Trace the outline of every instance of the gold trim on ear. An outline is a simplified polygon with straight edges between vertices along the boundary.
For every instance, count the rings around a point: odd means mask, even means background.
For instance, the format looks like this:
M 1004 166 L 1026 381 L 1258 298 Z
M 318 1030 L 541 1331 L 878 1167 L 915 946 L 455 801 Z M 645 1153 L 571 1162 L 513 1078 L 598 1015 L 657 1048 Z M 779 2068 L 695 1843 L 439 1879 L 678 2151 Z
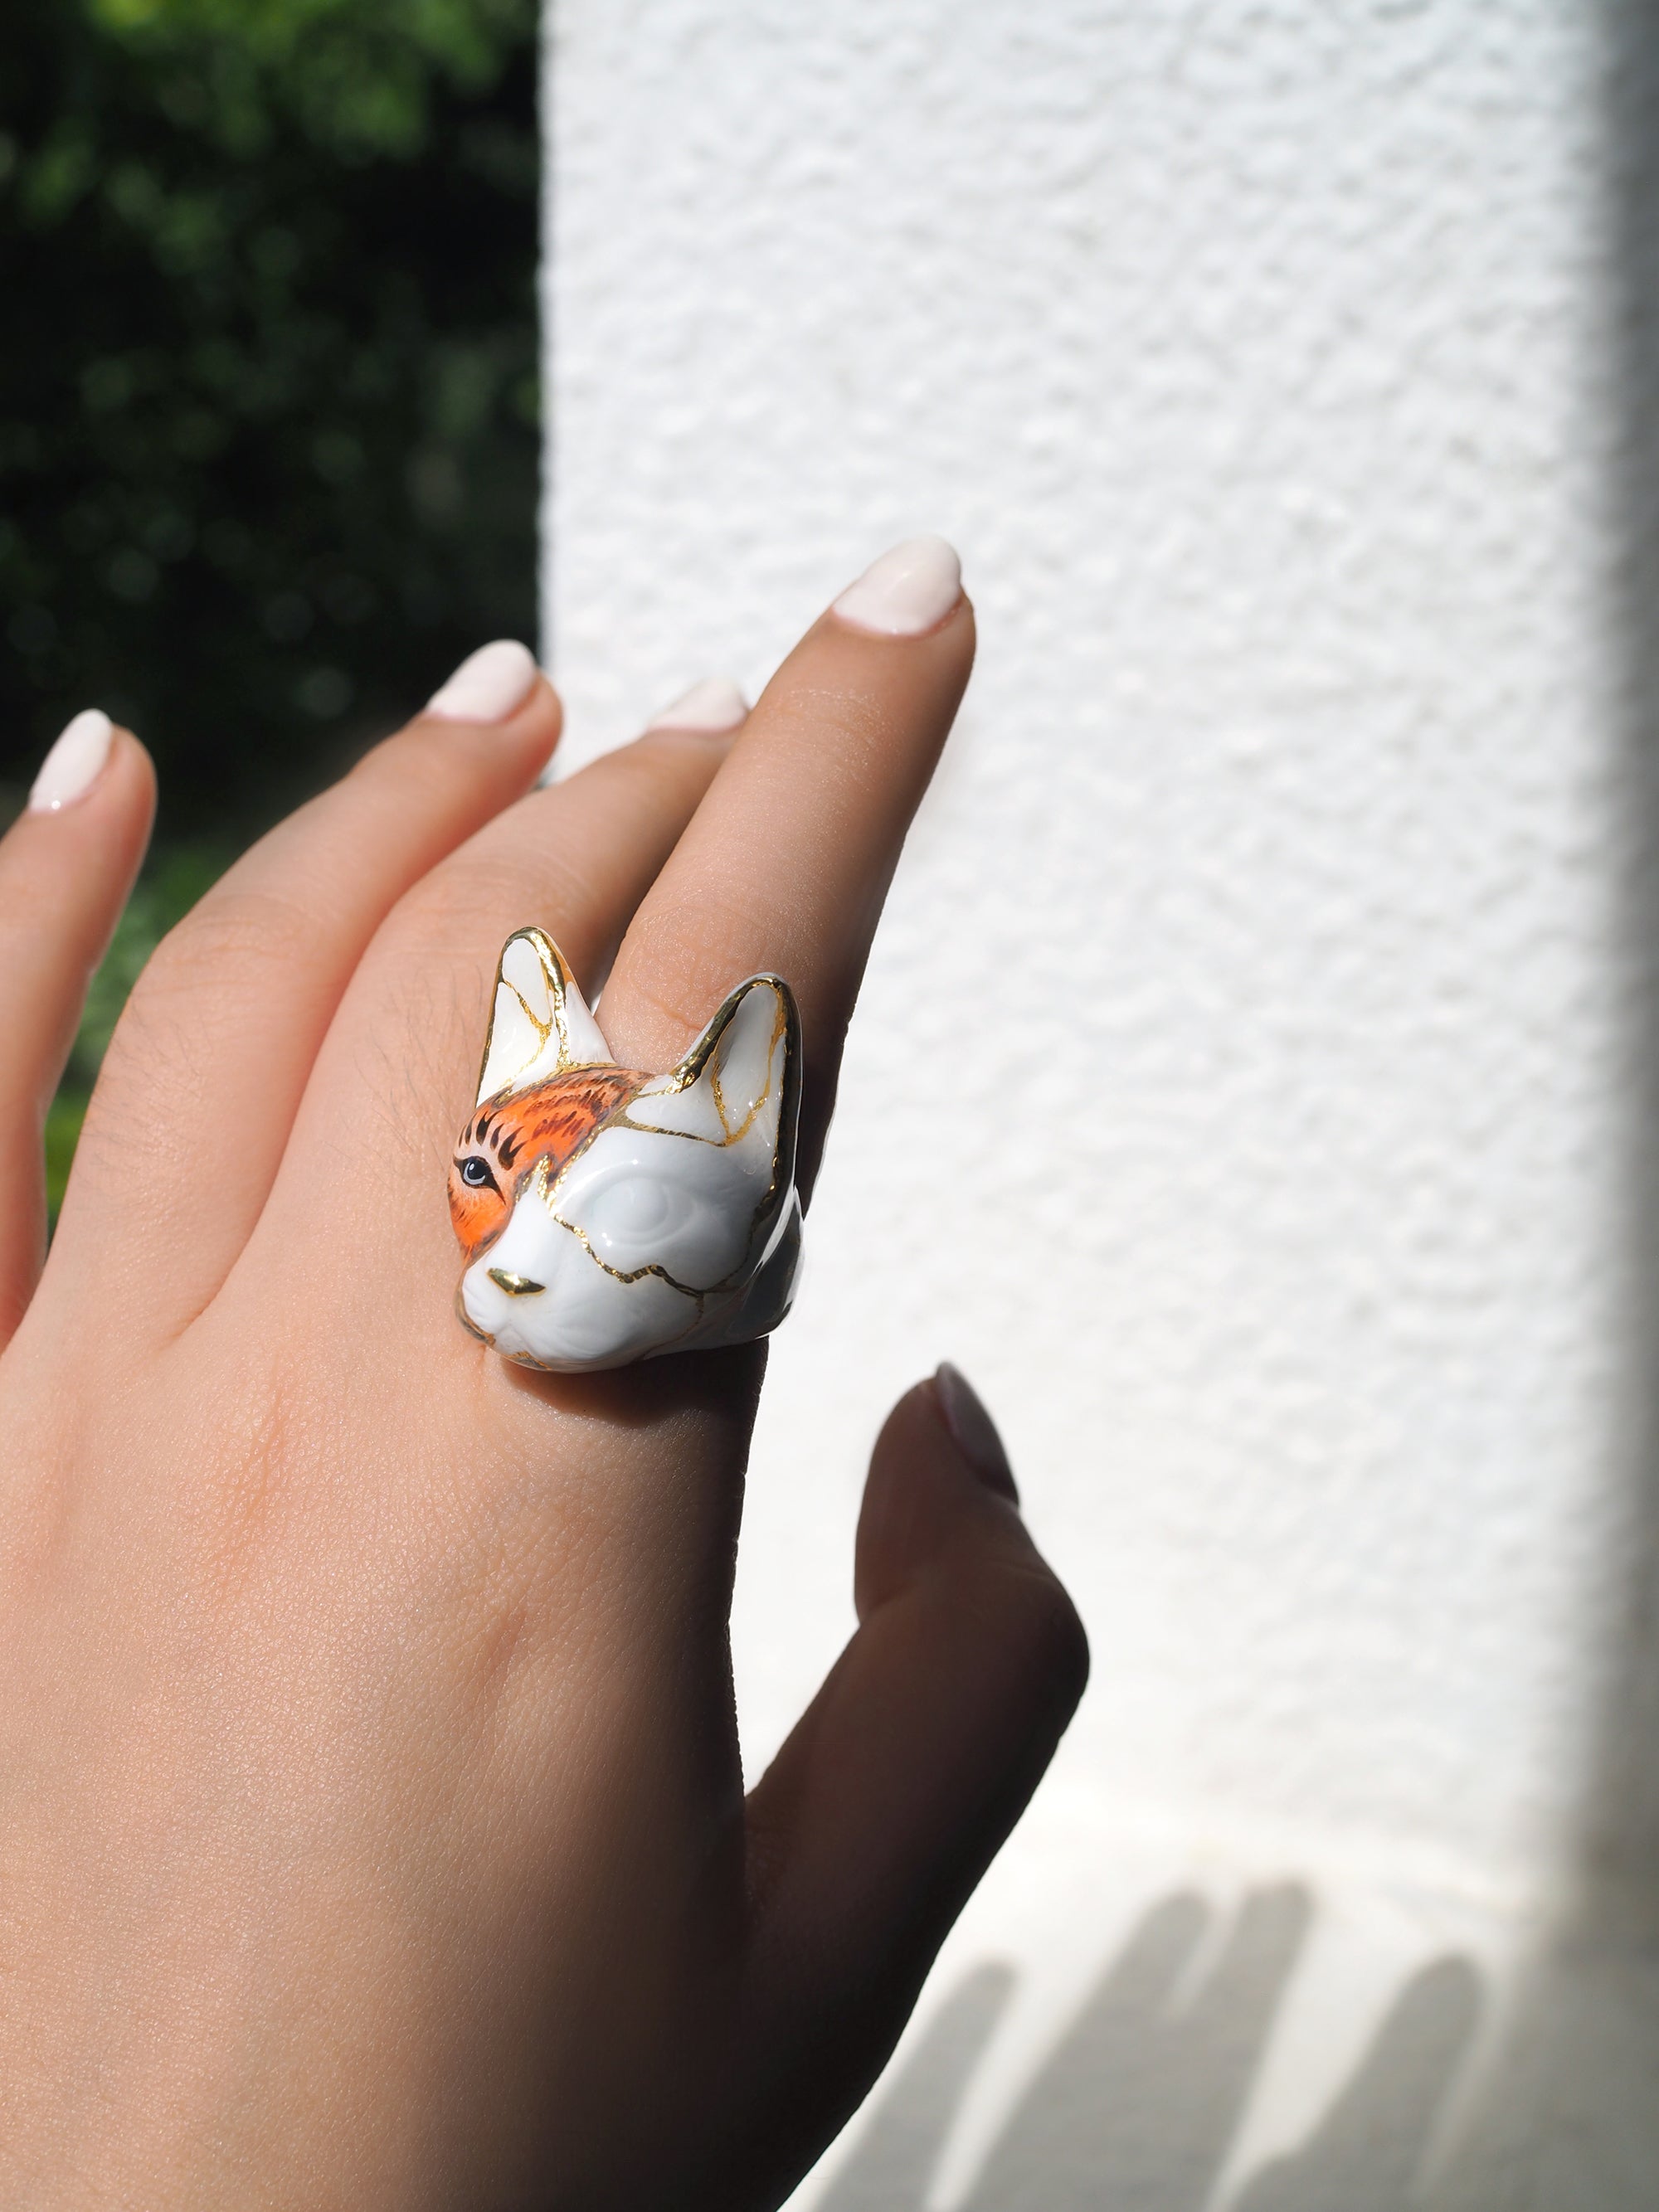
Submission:
M 769 1067 L 781 1041 L 782 1060 L 772 1179 L 755 1218 L 755 1227 L 770 1227 L 781 1199 L 792 1190 L 794 1178 L 803 1069 L 799 1016 L 791 986 L 775 973 L 763 973 L 746 979 L 728 995 L 682 1060 L 627 1102 L 617 1118 L 626 1125 L 647 1130 L 655 1127 L 646 1118 L 651 1097 L 678 1095 L 696 1085 L 735 1017 L 753 993 L 764 989 L 773 1000 L 773 1028 L 766 1048 Z M 711 1073 L 709 1087 L 721 1134 L 691 1139 L 726 1147 L 744 1139 L 769 1101 L 770 1084 L 738 1118 L 726 1099 L 717 1069 Z
M 746 979 L 722 1003 L 695 1044 L 671 1073 L 674 1091 L 683 1091 L 698 1080 L 743 1004 L 756 989 L 768 990 L 774 999 L 774 1025 L 767 1049 L 768 1064 L 781 1037 L 784 1042 L 783 1096 L 780 1103 L 780 1143 L 784 1142 L 784 1125 L 791 1117 L 796 1103 L 792 1095 L 799 1087 L 799 1017 L 790 987 L 776 974 L 763 973 Z M 740 1140 L 765 1103 L 765 1094 L 753 1103 L 741 1122 L 734 1127 L 716 1073 L 711 1077 L 711 1089 L 726 1143 Z
M 514 932 L 507 940 L 498 963 L 489 1021 L 480 1069 L 477 1104 L 500 1092 L 550 1079 L 579 1066 L 610 1064 L 612 1058 L 562 953 L 544 930 L 530 926 Z M 514 946 L 526 945 L 534 956 L 548 1010 L 545 1019 L 533 1006 L 525 991 L 507 972 Z M 507 1052 L 504 1036 L 501 1065 L 494 1065 L 505 994 L 511 1021 L 529 1025 L 524 1049 Z
M 774 1025 L 767 1049 L 769 1066 L 781 1041 L 782 1049 L 777 1124 L 769 1182 L 751 1218 L 748 1253 L 766 1248 L 786 1206 L 793 1202 L 803 1060 L 799 1012 L 791 986 L 775 973 L 764 972 L 746 979 L 723 1002 L 702 1034 L 676 1070 L 676 1090 L 683 1090 L 697 1080 L 743 1004 L 757 990 L 767 990 L 774 1000 Z M 727 1146 L 741 1141 L 764 1106 L 768 1093 L 764 1091 L 735 1127 L 715 1071 L 709 1084 Z

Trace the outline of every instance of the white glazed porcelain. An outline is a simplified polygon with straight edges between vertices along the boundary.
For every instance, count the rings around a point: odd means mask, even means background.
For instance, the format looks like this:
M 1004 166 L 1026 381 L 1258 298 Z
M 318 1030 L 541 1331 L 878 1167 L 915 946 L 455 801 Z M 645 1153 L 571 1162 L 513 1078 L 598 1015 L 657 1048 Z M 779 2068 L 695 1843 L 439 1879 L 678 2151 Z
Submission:
M 801 1058 L 793 995 L 778 977 L 753 976 L 731 994 L 678 1066 L 660 1076 L 618 1067 L 556 945 L 538 929 L 524 929 L 509 939 L 501 956 L 476 1109 L 459 1139 L 448 1182 L 453 1222 L 467 1259 L 458 1300 L 465 1325 L 509 1359 L 563 1373 L 608 1368 L 667 1352 L 734 1344 L 769 1333 L 787 1313 L 799 1253 L 800 1215 L 793 1181 Z

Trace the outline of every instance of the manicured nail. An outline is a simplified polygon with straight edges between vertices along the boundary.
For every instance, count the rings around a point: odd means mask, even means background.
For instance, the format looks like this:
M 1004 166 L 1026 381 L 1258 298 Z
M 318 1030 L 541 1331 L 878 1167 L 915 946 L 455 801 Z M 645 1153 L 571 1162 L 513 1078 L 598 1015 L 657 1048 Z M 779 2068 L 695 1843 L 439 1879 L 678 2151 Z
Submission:
M 712 677 L 696 684 L 670 705 L 659 711 L 647 726 L 647 730 L 681 730 L 696 732 L 722 732 L 737 727 L 748 717 L 749 705 L 738 686 L 727 677 Z
M 528 697 L 539 673 L 536 659 L 526 646 L 515 641 L 501 640 L 483 646 L 466 659 L 429 702 L 424 712 L 428 717 L 477 723 L 492 723 L 507 719 Z
M 1018 1504 L 1018 1492 L 1002 1440 L 986 1407 L 960 1370 L 949 1362 L 941 1364 L 934 1377 L 934 1389 L 947 1427 L 960 1453 L 985 1486 Z
M 953 609 L 961 595 L 961 564 L 955 550 L 942 537 L 925 536 L 905 541 L 883 555 L 834 603 L 833 613 L 854 627 L 889 636 L 919 635 L 936 627 Z
M 28 804 L 31 811 L 58 811 L 80 799 L 90 788 L 109 758 L 114 728 L 109 716 L 100 709 L 87 709 L 74 717 L 49 751 L 32 787 Z

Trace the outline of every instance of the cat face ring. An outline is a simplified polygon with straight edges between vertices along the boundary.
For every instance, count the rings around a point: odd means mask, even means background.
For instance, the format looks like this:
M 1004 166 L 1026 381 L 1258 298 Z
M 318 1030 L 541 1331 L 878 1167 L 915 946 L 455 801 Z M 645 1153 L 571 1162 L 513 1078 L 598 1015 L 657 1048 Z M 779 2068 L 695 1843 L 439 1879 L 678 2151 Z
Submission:
M 801 1064 L 799 1019 L 790 988 L 776 976 L 755 975 L 729 994 L 678 1066 L 659 1076 L 617 1066 L 559 951 L 542 931 L 526 927 L 510 937 L 501 957 L 476 1108 L 459 1139 L 448 1180 L 452 1222 L 465 1256 L 457 1306 L 465 1327 L 509 1360 L 567 1374 L 609 1368 L 670 1352 L 734 1345 L 771 1332 L 788 1312 L 800 1251 L 800 1207 L 793 1183 Z

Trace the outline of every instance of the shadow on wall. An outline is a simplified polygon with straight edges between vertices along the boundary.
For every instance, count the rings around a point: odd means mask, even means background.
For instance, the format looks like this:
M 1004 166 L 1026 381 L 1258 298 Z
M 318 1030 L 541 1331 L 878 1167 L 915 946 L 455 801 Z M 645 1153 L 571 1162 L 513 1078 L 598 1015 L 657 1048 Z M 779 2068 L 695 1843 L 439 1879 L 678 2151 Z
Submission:
M 1474 2051 L 1487 2002 L 1480 1974 L 1466 1957 L 1442 1957 L 1413 1972 L 1392 2001 L 1353 2073 L 1304 2142 L 1227 2191 L 1224 2212 L 1655 2212 L 1659 2190 L 1659 1958 L 1649 1946 L 1560 1936 L 1518 1982 L 1483 2056 Z M 1024 2091 L 953 2212 L 1218 2212 L 1217 2194 L 1312 1925 L 1310 1893 L 1288 1885 L 1254 1893 L 1224 1931 L 1204 1901 L 1181 1892 L 1150 1910 Z M 975 2094 L 979 2067 L 1012 1998 L 1016 1976 L 1005 1966 L 986 1966 L 962 1982 L 867 2112 L 851 2152 L 812 2212 L 931 2212 L 942 2157 Z
M 1244 2180 L 1225 2212 L 1655 2212 L 1659 2206 L 1659 0 L 1602 0 L 1604 179 L 1611 360 L 1607 659 L 1615 709 L 1613 786 L 1624 839 L 1620 880 L 1630 1133 L 1622 1169 L 1625 1201 L 1623 1528 L 1594 1608 L 1601 1639 L 1599 1699 L 1584 1775 L 1574 1906 L 1510 1989 L 1479 2067 L 1466 2067 L 1484 2006 L 1480 1979 L 1468 1960 L 1443 1958 L 1413 1974 L 1394 2001 L 1354 2075 L 1304 2146 Z M 955 2212 L 1211 2212 L 1309 1928 L 1308 1893 L 1286 1887 L 1248 1900 L 1195 1988 L 1190 1973 L 1212 1918 L 1200 1899 L 1177 1894 L 1152 1910 L 1024 2093 Z M 963 1982 L 874 2105 L 852 2152 L 814 2212 L 927 2212 L 940 2160 L 1014 1988 L 1008 1969 L 986 1966 Z M 1477 2076 L 1452 2113 L 1463 2072 Z
M 1245 1901 L 1194 1987 L 1193 1965 L 1213 1930 L 1212 1911 L 1193 1894 L 1176 1894 L 1149 1911 L 1016 2105 L 956 2212 L 1206 2212 L 1237 2134 L 1310 1923 L 1308 1893 L 1288 1887 L 1258 1892 Z M 1232 2201 L 1233 2212 L 1403 2212 L 1423 2201 L 1417 2192 L 1430 2145 L 1479 2023 L 1480 1985 L 1468 1961 L 1450 1958 L 1424 1967 L 1395 2000 L 1356 2074 L 1304 2148 L 1260 2172 Z M 1013 1992 L 1014 1975 L 1004 1966 L 980 1968 L 958 1988 L 873 2109 L 854 2151 L 815 2212 L 926 2212 L 942 2152 L 972 2088 L 975 2071 Z

